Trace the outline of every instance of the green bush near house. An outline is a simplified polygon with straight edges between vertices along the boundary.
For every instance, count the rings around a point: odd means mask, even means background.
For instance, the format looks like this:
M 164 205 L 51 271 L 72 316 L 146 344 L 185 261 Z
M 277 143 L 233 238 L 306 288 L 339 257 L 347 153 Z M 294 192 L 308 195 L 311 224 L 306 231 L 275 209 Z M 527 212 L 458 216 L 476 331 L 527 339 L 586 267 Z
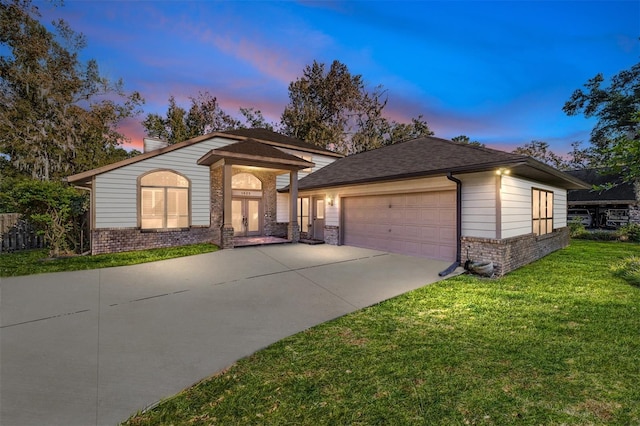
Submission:
M 636 242 L 640 242 L 640 225 L 635 223 L 631 223 L 621 227 L 617 231 L 617 235 L 620 240 L 627 241 Z
M 588 232 L 583 224 L 578 220 L 575 220 L 568 223 L 570 235 L 571 238 L 583 238 Z

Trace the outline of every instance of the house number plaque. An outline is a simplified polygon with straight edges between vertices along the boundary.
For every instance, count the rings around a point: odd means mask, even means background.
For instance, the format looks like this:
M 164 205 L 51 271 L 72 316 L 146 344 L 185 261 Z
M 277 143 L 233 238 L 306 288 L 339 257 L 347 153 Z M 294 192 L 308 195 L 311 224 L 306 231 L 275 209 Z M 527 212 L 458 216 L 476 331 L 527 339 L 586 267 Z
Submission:
M 233 196 L 248 197 L 261 197 L 262 195 L 262 191 L 258 191 L 240 190 L 233 190 Z

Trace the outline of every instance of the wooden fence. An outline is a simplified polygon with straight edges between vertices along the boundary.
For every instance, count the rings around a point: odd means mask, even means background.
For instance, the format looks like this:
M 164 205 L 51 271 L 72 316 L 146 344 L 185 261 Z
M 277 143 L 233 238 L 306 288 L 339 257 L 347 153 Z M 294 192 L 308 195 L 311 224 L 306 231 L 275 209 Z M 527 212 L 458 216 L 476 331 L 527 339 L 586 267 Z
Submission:
M 20 214 L 16 213 L 5 213 L 0 215 L 0 234 L 3 234 L 13 227 L 19 221 Z
M 20 218 L 19 214 L 12 213 L 10 214 L 0 214 L 0 253 L 42 248 L 44 247 L 44 238 L 36 233 L 36 232 L 30 224 Z

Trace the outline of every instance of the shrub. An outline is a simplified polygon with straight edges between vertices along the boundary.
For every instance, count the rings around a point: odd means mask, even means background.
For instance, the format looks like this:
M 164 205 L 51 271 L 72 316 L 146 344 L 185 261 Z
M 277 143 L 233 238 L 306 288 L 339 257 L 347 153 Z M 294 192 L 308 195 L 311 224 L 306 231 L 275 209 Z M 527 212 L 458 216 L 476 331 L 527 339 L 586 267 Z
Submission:
M 636 286 L 640 286 L 640 257 L 632 256 L 631 257 L 624 259 L 611 267 L 612 271 L 615 275 L 624 279 L 631 284 Z
M 640 242 L 640 225 L 635 223 L 630 223 L 618 229 L 617 233 L 619 240 L 625 241 Z
M 607 230 L 597 230 L 589 231 L 583 228 L 574 232 L 570 227 L 570 234 L 571 238 L 577 239 L 599 241 L 611 241 L 618 240 L 619 238 L 618 234 L 615 232 Z
M 588 233 L 588 232 L 582 223 L 578 220 L 575 220 L 568 223 L 569 227 L 570 237 L 573 238 L 584 238 L 584 235 Z
M 16 212 L 21 214 L 33 225 L 37 228 L 39 233 L 44 236 L 50 250 L 50 255 L 54 257 L 73 253 L 78 246 L 77 223 L 82 214 L 88 209 L 88 197 L 70 186 L 57 182 L 27 180 L 17 184 L 11 191 L 9 195 Z

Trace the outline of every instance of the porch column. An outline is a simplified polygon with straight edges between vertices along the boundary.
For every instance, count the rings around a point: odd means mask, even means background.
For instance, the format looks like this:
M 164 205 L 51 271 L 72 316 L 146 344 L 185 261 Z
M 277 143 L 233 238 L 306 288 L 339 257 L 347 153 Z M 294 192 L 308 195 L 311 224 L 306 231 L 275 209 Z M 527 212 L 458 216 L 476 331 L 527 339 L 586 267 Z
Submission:
M 299 242 L 300 236 L 300 231 L 299 226 L 297 220 L 297 210 L 298 188 L 298 171 L 293 169 L 290 173 L 290 183 L 289 187 L 290 203 L 289 219 L 288 232 L 288 239 L 295 243 Z
M 232 218 L 232 166 L 229 164 L 223 164 L 223 225 L 221 235 L 221 244 L 223 249 L 234 247 L 234 240 L 233 242 L 234 232 Z

